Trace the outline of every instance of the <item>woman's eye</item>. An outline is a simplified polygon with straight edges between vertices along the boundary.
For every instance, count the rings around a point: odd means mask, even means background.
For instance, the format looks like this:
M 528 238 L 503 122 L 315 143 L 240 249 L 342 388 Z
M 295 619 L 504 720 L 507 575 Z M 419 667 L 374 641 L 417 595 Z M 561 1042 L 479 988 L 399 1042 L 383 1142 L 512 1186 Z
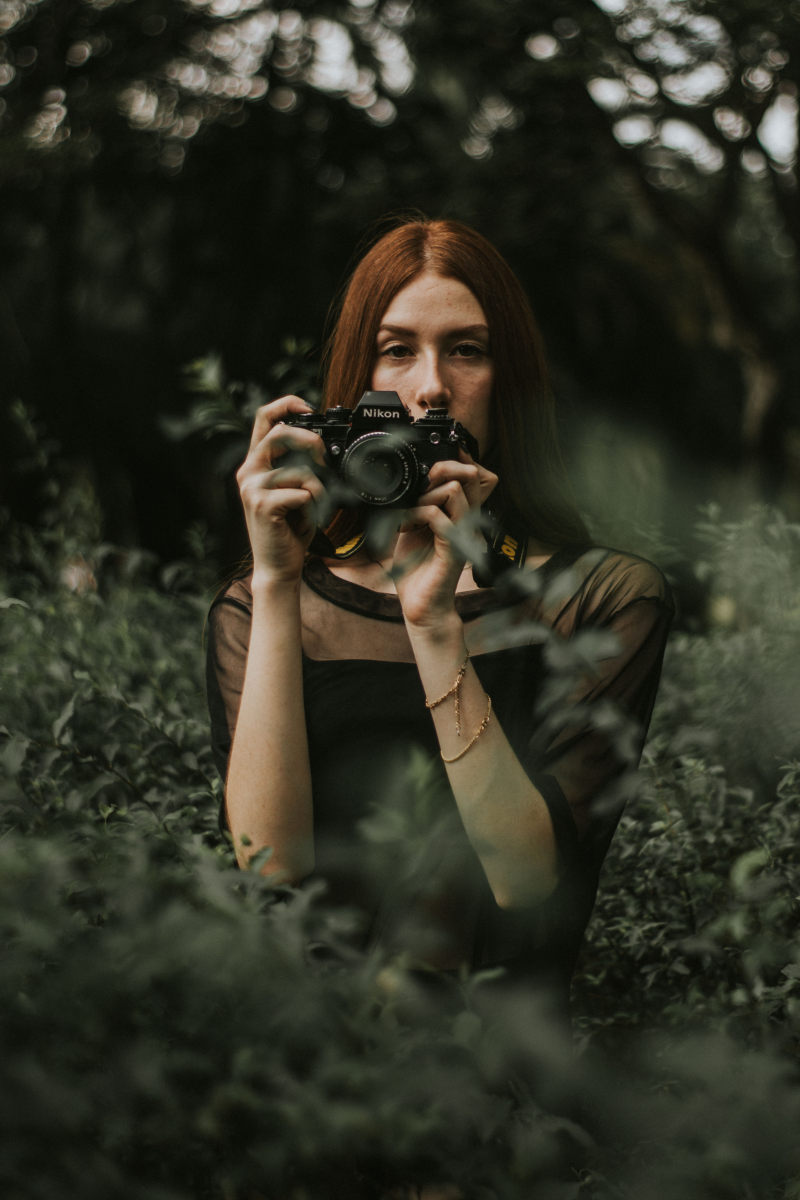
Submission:
M 410 353 L 409 349 L 405 346 L 401 344 L 393 344 L 386 347 L 380 352 L 381 356 L 393 358 L 400 358 L 404 357 Z
M 454 347 L 453 353 L 457 356 L 462 357 L 476 357 L 484 355 L 486 352 L 482 346 L 470 343 L 461 343 Z

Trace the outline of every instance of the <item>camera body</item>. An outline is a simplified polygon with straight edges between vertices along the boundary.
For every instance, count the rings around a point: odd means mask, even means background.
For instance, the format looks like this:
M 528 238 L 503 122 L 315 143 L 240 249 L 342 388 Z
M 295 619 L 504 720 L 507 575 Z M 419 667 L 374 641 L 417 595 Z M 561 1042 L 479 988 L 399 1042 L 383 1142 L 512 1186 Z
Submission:
M 339 407 L 320 413 L 291 414 L 284 419 L 285 424 L 310 429 L 322 438 L 329 467 L 345 487 L 337 499 L 379 508 L 412 508 L 426 487 L 430 468 L 436 461 L 456 459 L 461 447 L 476 459 L 478 452 L 477 440 L 460 423 L 448 417 L 445 409 L 433 409 L 417 421 L 411 418 L 395 391 L 370 391 L 364 393 L 354 409 Z

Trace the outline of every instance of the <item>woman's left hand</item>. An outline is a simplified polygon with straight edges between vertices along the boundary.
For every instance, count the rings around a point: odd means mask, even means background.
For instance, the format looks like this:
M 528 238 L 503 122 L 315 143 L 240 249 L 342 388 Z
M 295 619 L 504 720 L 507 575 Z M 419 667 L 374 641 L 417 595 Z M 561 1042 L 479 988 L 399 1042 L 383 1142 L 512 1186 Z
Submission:
M 470 557 L 468 550 L 469 540 L 482 538 L 476 523 L 481 507 L 497 485 L 498 476 L 476 462 L 462 450 L 458 460 L 446 460 L 434 463 L 430 471 L 428 489 L 420 496 L 418 505 L 407 511 L 395 549 L 396 586 L 407 625 L 431 629 L 455 613 L 454 597 L 465 563 Z

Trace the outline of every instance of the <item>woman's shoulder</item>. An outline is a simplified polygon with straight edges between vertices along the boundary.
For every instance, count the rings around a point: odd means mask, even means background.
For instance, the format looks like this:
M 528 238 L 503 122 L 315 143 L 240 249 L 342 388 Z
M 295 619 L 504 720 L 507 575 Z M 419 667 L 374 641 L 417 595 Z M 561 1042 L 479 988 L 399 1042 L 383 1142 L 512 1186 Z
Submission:
M 639 555 L 618 549 L 606 547 L 592 547 L 583 551 L 576 561 L 576 568 L 582 579 L 585 587 L 595 590 L 611 590 L 617 593 L 619 600 L 643 598 L 649 598 L 672 604 L 672 593 L 664 572 L 652 561 Z
M 667 615 L 674 611 L 672 591 L 662 570 L 648 558 L 615 548 L 599 546 L 584 546 L 554 554 L 548 565 L 548 582 L 544 597 L 544 605 L 556 623 L 556 614 L 563 618 L 570 612 L 576 624 L 605 622 L 632 604 L 644 602 L 661 607 Z
M 235 576 L 220 586 L 210 605 L 206 625 L 209 648 L 214 648 L 215 652 L 220 653 L 222 647 L 228 646 L 245 651 L 249 641 L 253 604 L 250 582 L 252 572 Z
M 251 586 L 252 572 L 248 570 L 232 577 L 220 586 L 211 603 L 210 609 L 212 613 L 221 606 L 227 606 L 246 611 L 248 614 L 252 613 L 252 593 Z

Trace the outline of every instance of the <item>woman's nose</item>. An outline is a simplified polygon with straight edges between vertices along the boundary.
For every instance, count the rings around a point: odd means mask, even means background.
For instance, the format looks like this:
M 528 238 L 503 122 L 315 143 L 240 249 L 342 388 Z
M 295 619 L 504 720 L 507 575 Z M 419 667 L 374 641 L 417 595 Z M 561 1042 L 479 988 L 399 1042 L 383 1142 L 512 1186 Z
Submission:
M 420 410 L 420 416 L 433 408 L 446 407 L 450 399 L 450 392 L 438 361 L 431 361 L 420 365 L 420 372 L 411 398 L 413 407 Z

